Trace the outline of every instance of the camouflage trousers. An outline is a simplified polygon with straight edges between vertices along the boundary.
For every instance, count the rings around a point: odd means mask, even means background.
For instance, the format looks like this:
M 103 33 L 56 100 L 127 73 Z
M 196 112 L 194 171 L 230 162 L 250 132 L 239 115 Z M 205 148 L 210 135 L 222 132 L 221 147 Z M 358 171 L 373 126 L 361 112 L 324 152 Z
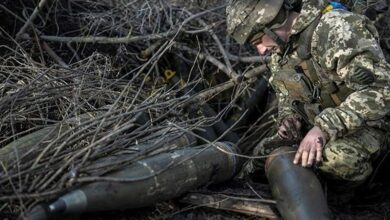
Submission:
M 356 182 L 364 181 L 373 171 L 372 162 L 382 154 L 389 150 L 389 134 L 384 131 L 370 127 L 365 127 L 352 134 L 327 143 L 324 148 L 323 153 L 323 161 L 316 166 L 320 172 L 333 179 L 344 180 Z M 263 139 L 256 147 L 254 150 L 254 155 L 260 156 L 264 156 L 264 159 L 256 159 L 249 162 L 244 170 L 245 173 L 264 172 L 264 163 L 266 156 L 270 155 L 272 151 L 281 146 L 273 144 L 279 139 L 277 135 Z

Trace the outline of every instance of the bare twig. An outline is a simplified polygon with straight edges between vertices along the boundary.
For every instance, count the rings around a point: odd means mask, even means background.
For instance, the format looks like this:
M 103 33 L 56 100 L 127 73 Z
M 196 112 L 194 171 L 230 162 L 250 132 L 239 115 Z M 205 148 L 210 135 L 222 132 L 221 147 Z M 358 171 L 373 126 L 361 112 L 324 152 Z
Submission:
M 40 0 L 39 4 L 38 5 L 34 10 L 30 17 L 29 18 L 26 22 L 18 32 L 16 35 L 17 38 L 21 36 L 32 23 L 34 21 L 38 14 L 45 5 L 46 5 L 47 1 L 48 0 Z
M 53 36 L 41 35 L 40 38 L 44 40 L 58 42 L 62 42 L 66 43 L 70 42 L 85 43 L 109 44 L 125 44 L 132 43 L 140 41 L 153 40 L 162 39 L 173 35 L 177 32 L 175 31 L 169 31 L 164 33 L 152 34 L 144 36 L 137 36 L 115 37 L 98 37 L 94 36 L 78 37 L 65 37 Z

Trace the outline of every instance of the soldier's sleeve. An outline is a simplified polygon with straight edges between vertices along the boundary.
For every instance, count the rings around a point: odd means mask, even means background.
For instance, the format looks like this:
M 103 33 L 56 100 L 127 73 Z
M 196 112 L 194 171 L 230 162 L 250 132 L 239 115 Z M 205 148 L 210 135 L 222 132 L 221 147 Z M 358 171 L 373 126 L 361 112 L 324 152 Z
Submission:
M 299 118 L 299 116 L 293 109 L 291 105 L 292 100 L 289 97 L 288 91 L 282 86 L 278 84 L 274 81 L 275 74 L 278 74 L 280 70 L 280 66 L 278 65 L 277 64 L 281 58 L 279 55 L 275 54 L 274 53 L 271 57 L 271 65 L 269 66 L 271 71 L 271 78 L 270 76 L 269 82 L 273 89 L 277 98 L 278 102 L 278 116 L 276 122 L 278 126 L 282 121 L 282 120 L 288 116 L 294 116 L 298 118 Z
M 338 138 L 355 131 L 359 128 L 365 125 L 367 121 L 380 119 L 389 113 L 390 105 L 390 69 L 378 44 L 378 36 L 376 31 L 372 24 L 362 16 L 346 12 L 331 12 L 324 15 L 320 24 L 313 35 L 314 53 L 313 55 L 317 55 L 319 63 L 328 73 L 333 71 L 335 80 L 344 81 L 348 87 L 354 91 L 338 107 L 325 109 L 314 119 L 314 124 L 319 127 L 328 134 L 331 140 Z
M 280 93 L 278 94 L 277 92 L 278 98 L 278 103 L 279 101 L 278 108 L 278 115 L 277 124 L 279 125 L 282 121 L 282 120 L 288 116 L 293 116 L 297 118 L 300 118 L 299 114 L 296 113 L 291 107 L 291 100 L 290 100 L 284 95 Z

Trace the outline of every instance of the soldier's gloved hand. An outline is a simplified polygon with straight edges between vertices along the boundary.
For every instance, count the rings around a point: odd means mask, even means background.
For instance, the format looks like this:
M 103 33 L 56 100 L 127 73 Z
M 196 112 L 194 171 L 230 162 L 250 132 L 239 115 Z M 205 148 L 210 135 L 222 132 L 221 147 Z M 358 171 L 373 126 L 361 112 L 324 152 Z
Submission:
M 294 160 L 294 164 L 299 164 L 300 161 L 302 163 L 300 164 L 304 167 L 313 165 L 314 159 L 319 163 L 322 159 L 322 150 L 326 143 L 327 134 L 322 131 L 319 127 L 315 126 L 309 131 L 301 142 L 295 156 Z
M 286 116 L 282 121 L 279 126 L 277 134 L 278 134 L 278 136 L 284 139 L 288 139 L 292 140 L 293 139 L 299 139 L 297 138 L 301 137 L 301 130 L 302 124 L 298 116 L 294 115 L 290 115 L 292 116 Z

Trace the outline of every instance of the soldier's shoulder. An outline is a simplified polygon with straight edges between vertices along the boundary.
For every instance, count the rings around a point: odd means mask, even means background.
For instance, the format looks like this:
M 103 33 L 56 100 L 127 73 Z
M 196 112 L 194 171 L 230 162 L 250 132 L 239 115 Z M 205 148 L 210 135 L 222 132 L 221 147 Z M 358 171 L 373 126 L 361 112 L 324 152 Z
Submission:
M 328 38 L 334 38 L 347 40 L 353 38 L 353 34 L 354 35 L 362 37 L 367 37 L 365 33 L 367 28 L 371 30 L 371 29 L 375 29 L 374 28 L 369 19 L 363 15 L 357 14 L 349 11 L 343 10 L 332 10 L 322 15 L 320 20 L 314 33 L 314 36 L 317 36 L 324 40 Z
M 358 24 L 355 22 L 365 22 L 369 19 L 363 15 L 354 13 L 346 10 L 332 10 L 323 14 L 320 20 L 320 24 L 321 23 L 329 24 L 334 27 L 338 25 L 339 24 L 349 25 L 353 25 Z

